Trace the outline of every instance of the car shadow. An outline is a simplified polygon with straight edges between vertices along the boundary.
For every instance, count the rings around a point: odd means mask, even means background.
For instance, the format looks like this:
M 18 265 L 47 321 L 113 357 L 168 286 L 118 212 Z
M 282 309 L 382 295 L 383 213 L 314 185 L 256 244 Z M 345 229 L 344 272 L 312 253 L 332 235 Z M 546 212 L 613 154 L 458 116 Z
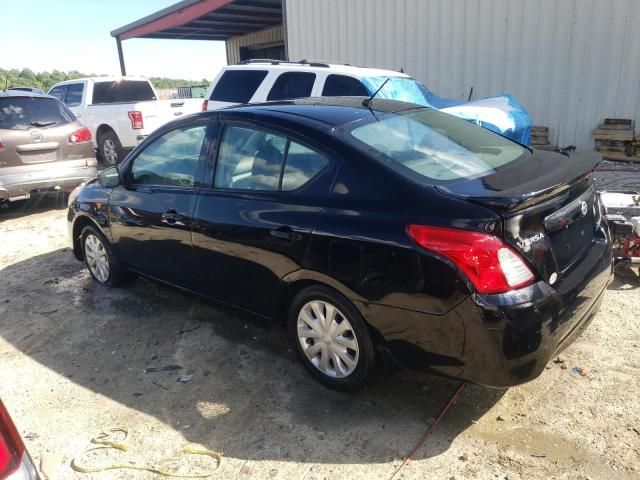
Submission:
M 81 263 L 74 260 L 69 249 L 61 249 L 5 267 L 0 275 L 13 281 L 0 285 L 0 336 L 27 356 L 79 385 L 156 418 L 178 430 L 188 440 L 224 452 L 225 457 L 253 460 L 270 459 L 288 461 L 348 464 L 386 462 L 406 456 L 455 391 L 460 383 L 406 371 L 381 377 L 368 389 L 351 395 L 328 390 L 313 380 L 287 344 L 284 327 L 267 325 L 246 314 L 210 304 L 192 296 L 143 279 L 132 279 L 123 288 L 111 289 L 95 283 Z M 469 385 L 417 457 L 434 456 L 446 451 L 456 437 L 498 402 L 505 392 Z M 181 365 L 180 371 L 145 373 L 143 368 Z M 176 381 L 186 373 L 194 376 L 187 384 Z
M 639 266 L 636 265 L 632 268 L 625 264 L 618 264 L 615 269 L 615 273 L 613 281 L 609 284 L 608 289 L 611 290 L 630 290 L 640 288 L 640 275 L 638 271 Z
M 42 193 L 32 195 L 30 199 L 0 204 L 0 222 L 11 219 L 13 219 L 28 215 L 54 210 L 67 209 L 67 194 L 62 191 L 54 191 Z

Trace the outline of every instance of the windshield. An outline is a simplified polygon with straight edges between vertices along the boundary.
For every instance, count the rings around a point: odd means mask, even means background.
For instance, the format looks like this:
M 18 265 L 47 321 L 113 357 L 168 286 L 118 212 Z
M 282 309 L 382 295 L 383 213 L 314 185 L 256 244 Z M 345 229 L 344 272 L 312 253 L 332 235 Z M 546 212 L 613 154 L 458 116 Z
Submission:
M 529 153 L 527 149 L 518 144 L 496 134 L 451 115 L 427 108 L 417 108 L 397 113 L 377 115 L 365 120 L 346 125 L 342 134 L 346 141 L 369 154 L 381 160 L 395 170 L 413 179 L 423 183 L 436 184 L 486 176 Z
M 428 101 L 429 91 L 423 84 L 412 78 L 408 77 L 397 77 L 378 76 L 374 77 L 366 77 L 361 80 L 372 95 L 386 80 L 387 82 L 381 90 L 377 93 L 376 98 L 389 99 L 397 100 L 424 106 L 431 106 Z

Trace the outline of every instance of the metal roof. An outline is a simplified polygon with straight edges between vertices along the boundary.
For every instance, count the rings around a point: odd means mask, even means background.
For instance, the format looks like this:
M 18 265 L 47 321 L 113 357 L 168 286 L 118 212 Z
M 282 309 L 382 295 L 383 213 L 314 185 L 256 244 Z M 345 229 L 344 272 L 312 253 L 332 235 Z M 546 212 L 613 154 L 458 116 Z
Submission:
M 187 39 L 196 40 L 225 40 L 230 37 L 245 34 L 283 23 L 282 6 L 282 0 L 182 0 L 182 1 L 115 30 L 110 33 L 121 40 L 136 38 Z

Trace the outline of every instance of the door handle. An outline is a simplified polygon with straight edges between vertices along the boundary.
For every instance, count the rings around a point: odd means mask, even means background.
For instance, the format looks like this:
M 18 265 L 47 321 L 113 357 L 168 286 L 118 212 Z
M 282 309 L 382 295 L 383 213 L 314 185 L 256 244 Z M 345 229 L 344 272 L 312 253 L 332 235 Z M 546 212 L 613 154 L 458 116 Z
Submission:
M 293 231 L 290 227 L 281 227 L 270 231 L 270 235 L 277 238 L 285 240 L 290 242 L 302 239 L 302 235 L 298 233 Z
M 174 209 L 170 209 L 162 214 L 161 218 L 162 222 L 169 225 L 184 226 L 184 224 L 182 221 L 184 217 Z

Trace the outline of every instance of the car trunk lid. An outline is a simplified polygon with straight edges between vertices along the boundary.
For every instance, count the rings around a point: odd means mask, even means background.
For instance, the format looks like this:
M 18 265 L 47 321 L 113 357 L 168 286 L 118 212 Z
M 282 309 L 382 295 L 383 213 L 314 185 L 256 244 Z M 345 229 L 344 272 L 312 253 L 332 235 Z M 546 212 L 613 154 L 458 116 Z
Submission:
M 586 253 L 595 238 L 600 220 L 600 210 L 591 173 L 600 160 L 600 156 L 592 151 L 566 155 L 536 150 L 532 154 L 489 175 L 475 179 L 437 186 L 438 190 L 446 195 L 458 197 L 487 207 L 500 214 L 503 220 L 503 238 L 523 255 L 542 278 L 554 283 L 555 279 L 569 271 Z

